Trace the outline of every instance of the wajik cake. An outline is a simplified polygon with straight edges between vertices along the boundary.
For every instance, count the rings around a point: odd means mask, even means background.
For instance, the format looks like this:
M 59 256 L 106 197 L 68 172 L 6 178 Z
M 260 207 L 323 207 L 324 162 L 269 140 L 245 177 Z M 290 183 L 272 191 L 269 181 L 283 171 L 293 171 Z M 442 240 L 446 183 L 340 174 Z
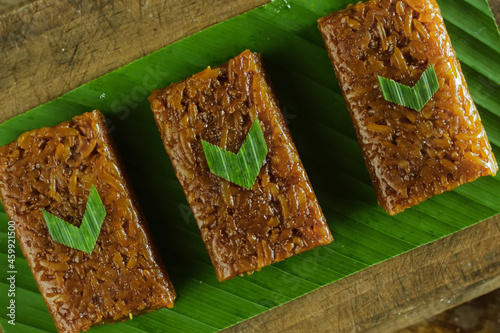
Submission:
M 222 281 L 244 273 L 249 273 L 286 258 L 332 241 L 331 234 L 293 142 L 264 68 L 261 56 L 248 50 L 221 66 L 207 69 L 183 81 L 153 92 L 149 98 L 152 110 L 165 147 L 200 229 L 202 237 L 216 271 L 217 278 Z M 232 183 L 210 172 L 201 142 L 203 140 L 234 153 L 238 152 L 244 141 L 256 117 L 262 128 L 268 150 L 264 163 L 252 188 L 247 189 Z
M 439 7 L 434 0 L 373 0 L 353 5 L 320 19 L 319 26 L 355 128 L 357 135 L 380 205 L 391 214 L 396 214 L 431 197 L 483 176 L 496 174 L 498 168 L 478 112 L 470 94 L 462 71 L 444 24 Z M 386 101 L 378 81 L 379 76 L 413 87 L 431 63 L 435 69 L 439 83 L 439 89 L 420 112 Z
M 74 333 L 86 330 L 94 325 L 125 320 L 130 316 L 165 307 L 172 307 L 176 296 L 166 271 L 154 248 L 146 223 L 125 176 L 112 141 L 108 134 L 104 117 L 98 110 L 76 117 L 57 126 L 39 129 L 24 133 L 15 141 L 0 148 L 0 198 L 9 218 L 15 222 L 17 239 L 51 315 L 59 332 Z M 81 223 L 92 184 L 96 188 L 107 213 L 95 246 L 90 254 L 56 242 L 52 239 L 42 213 L 42 209 L 78 227 Z

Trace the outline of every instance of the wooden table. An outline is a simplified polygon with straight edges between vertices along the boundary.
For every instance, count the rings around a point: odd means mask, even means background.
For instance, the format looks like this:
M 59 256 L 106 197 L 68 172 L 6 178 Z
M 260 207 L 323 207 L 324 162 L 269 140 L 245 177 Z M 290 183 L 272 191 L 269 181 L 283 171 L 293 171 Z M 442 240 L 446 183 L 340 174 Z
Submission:
M 264 4 L 267 0 L 166 0 L 161 2 L 147 0 L 97 1 L 93 0 L 73 1 L 38 0 L 0 14 L 0 122 L 55 98 L 74 88 L 173 42 L 219 22 Z M 226 332 L 365 332 L 391 332 L 500 287 L 500 215 L 467 229 L 362 271 L 226 330 Z M 500 0 L 489 0 L 499 12 Z

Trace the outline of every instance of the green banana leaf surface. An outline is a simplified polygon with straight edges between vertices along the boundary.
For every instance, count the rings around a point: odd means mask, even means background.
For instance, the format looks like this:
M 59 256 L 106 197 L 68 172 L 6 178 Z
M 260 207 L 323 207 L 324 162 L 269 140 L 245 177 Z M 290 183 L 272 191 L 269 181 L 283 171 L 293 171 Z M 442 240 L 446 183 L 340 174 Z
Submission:
M 219 24 L 171 45 L 84 85 L 55 100 L 0 124 L 0 146 L 13 141 L 24 131 L 58 124 L 77 115 L 97 108 L 105 113 L 137 194 L 178 295 L 174 310 L 164 309 L 137 317 L 124 323 L 98 326 L 88 331 L 93 332 L 216 332 L 378 263 L 473 225 L 500 212 L 500 176 L 483 178 L 433 198 L 394 217 L 389 216 L 378 205 L 344 101 L 317 27 L 316 19 L 355 1 L 341 0 L 277 0 L 271 3 Z M 183 79 L 207 67 L 221 64 L 247 49 L 262 53 L 299 152 L 335 239 L 333 243 L 277 263 L 251 275 L 219 283 L 186 200 L 161 141 L 147 99 L 150 91 Z M 500 35 L 486 0 L 438 0 L 451 38 L 496 156 L 500 156 Z M 8 304 L 7 236 L 8 216 L 0 209 L 0 323 L 5 333 L 26 332 L 57 332 L 20 248 L 16 247 L 16 326 L 9 325 L 6 308 Z

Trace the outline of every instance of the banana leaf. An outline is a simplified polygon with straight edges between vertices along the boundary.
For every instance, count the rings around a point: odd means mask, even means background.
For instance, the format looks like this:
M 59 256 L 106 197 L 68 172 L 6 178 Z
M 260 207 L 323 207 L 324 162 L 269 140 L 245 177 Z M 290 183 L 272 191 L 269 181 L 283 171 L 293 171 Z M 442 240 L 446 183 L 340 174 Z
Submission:
M 96 108 L 104 111 L 134 186 L 179 297 L 173 310 L 164 309 L 137 317 L 123 323 L 92 328 L 89 332 L 214 332 L 235 324 L 373 265 L 473 225 L 500 212 L 500 176 L 483 178 L 431 199 L 394 217 L 389 216 L 379 207 L 331 64 L 317 28 L 316 19 L 355 2 L 347 0 L 278 0 L 219 24 L 171 45 L 84 85 L 57 99 L 14 118 L 0 125 L 0 146 L 9 143 L 25 131 L 44 126 L 51 126 Z M 222 64 L 247 48 L 262 53 L 298 149 L 335 239 L 333 243 L 275 264 L 249 276 L 239 277 L 223 283 L 217 281 L 198 229 L 162 144 L 146 99 L 151 90 L 185 78 L 211 65 Z M 438 0 L 451 38 L 496 155 L 500 157 L 500 37 L 487 0 Z M 57 332 L 20 249 L 16 250 L 16 326 L 8 325 L 5 308 L 7 304 L 7 215 L 0 210 L 0 290 L 1 300 L 0 323 L 5 332 Z

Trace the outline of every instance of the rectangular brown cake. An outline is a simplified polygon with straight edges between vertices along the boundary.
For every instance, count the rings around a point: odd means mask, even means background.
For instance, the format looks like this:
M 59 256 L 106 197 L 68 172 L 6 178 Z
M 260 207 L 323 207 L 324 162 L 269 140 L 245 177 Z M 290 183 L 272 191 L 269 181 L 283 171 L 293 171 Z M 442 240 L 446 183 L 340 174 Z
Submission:
M 102 323 L 119 321 L 135 315 L 165 307 L 172 307 L 176 296 L 166 271 L 152 244 L 146 223 L 124 174 L 115 149 L 107 132 L 104 116 L 97 110 L 74 118 L 55 127 L 43 128 L 24 133 L 15 141 L 0 148 L 0 198 L 9 218 L 16 222 L 16 236 L 59 332 L 76 333 Z M 96 188 L 103 203 L 107 214 L 93 251 L 89 254 L 55 242 L 49 232 L 42 213 L 42 209 L 76 226 L 80 226 L 92 184 Z
M 261 56 L 247 50 L 220 67 L 209 68 L 183 81 L 153 92 L 149 99 L 162 139 L 201 231 L 202 238 L 209 253 L 219 281 L 223 281 L 244 273 L 248 273 L 307 250 L 331 242 L 332 237 L 289 132 L 263 66 Z M 256 181 L 251 189 L 246 189 L 211 173 L 203 150 L 201 139 L 234 153 L 240 149 L 256 116 L 263 130 L 268 152 Z
M 431 197 L 483 176 L 495 174 L 498 168 L 479 115 L 468 89 L 458 60 L 453 49 L 438 6 L 434 0 L 373 0 L 353 5 L 320 19 L 319 26 L 352 119 L 375 190 L 379 204 L 392 215 L 396 214 Z M 435 68 L 440 88 L 420 112 L 386 101 L 383 96 L 377 75 L 413 87 L 422 74 L 432 63 Z

